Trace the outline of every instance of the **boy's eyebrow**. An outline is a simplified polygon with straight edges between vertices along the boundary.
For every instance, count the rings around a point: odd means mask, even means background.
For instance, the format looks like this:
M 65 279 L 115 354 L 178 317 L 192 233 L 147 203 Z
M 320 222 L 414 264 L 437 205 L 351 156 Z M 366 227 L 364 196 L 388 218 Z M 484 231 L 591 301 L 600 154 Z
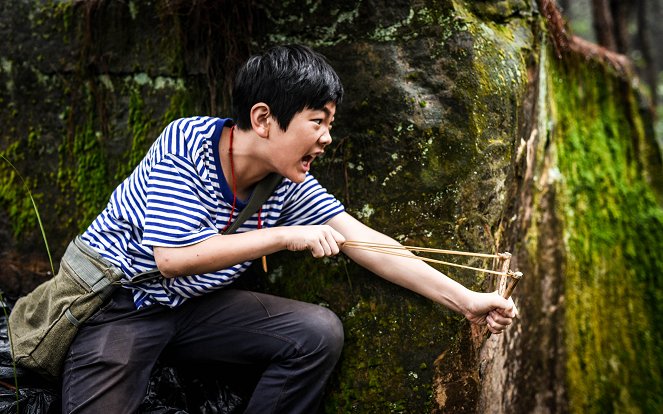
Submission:
M 332 117 L 331 111 L 328 108 L 324 107 L 321 110 L 326 114 L 326 118 L 331 118 L 332 122 L 334 119 Z

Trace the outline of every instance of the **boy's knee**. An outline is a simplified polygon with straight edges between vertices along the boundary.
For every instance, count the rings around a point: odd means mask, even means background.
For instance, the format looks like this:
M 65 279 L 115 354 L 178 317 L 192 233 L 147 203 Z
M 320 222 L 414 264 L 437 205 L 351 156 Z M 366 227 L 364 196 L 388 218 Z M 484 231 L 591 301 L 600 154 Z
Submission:
M 344 332 L 342 323 L 336 314 L 327 308 L 321 307 L 317 307 L 316 311 L 307 316 L 308 321 L 310 326 L 311 332 L 315 332 L 318 342 L 316 348 L 320 349 L 324 352 L 331 355 L 336 356 L 340 355 L 343 346 L 344 338 Z

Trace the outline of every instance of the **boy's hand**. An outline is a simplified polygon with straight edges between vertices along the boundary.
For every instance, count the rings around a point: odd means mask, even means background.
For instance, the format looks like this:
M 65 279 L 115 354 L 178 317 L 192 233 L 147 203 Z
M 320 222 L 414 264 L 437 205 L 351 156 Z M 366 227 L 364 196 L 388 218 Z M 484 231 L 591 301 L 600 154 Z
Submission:
M 286 237 L 286 248 L 291 251 L 298 251 L 309 250 L 314 258 L 337 255 L 340 251 L 340 247 L 345 241 L 345 237 L 328 225 L 312 225 L 310 226 L 298 226 L 288 227 L 288 233 Z
M 468 304 L 468 308 L 465 314 L 466 318 L 472 322 L 481 325 L 486 324 L 489 330 L 494 334 L 500 334 L 512 323 L 513 318 L 517 317 L 518 312 L 512 299 L 504 299 L 496 292 L 488 293 L 472 292 L 472 296 Z

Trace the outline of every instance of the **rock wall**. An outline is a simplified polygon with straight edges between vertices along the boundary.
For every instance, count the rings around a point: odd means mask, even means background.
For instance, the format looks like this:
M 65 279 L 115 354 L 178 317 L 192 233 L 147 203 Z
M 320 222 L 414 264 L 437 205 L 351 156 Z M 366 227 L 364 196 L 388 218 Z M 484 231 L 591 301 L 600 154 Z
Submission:
M 166 123 L 176 117 L 195 114 L 228 115 L 228 89 L 235 68 L 251 53 L 276 43 L 297 42 L 309 44 L 327 56 L 343 80 L 348 94 L 337 114 L 333 145 L 312 172 L 359 219 L 407 244 L 480 252 L 512 251 L 512 266 L 526 273 L 514 296 L 522 316 L 507 335 L 487 339 L 459 316 L 369 274 L 343 257 L 318 261 L 299 253 L 270 256 L 270 273 L 247 277 L 243 283 L 255 288 L 329 306 L 343 319 L 346 330 L 346 347 L 326 398 L 326 412 L 552 412 L 657 411 L 662 407 L 661 283 L 663 228 L 661 156 L 653 136 L 651 119 L 641 107 L 634 78 L 608 61 L 578 48 L 565 36 L 548 1 L 339 1 L 335 2 L 211 1 L 0 1 L 0 117 L 5 127 L 0 133 L 0 153 L 17 167 L 39 208 L 55 269 L 68 239 L 85 228 L 106 203 L 111 190 L 132 169 Z M 22 181 L 8 163 L 0 159 L 0 287 L 10 296 L 27 292 L 52 272 L 38 223 Z M 439 268 L 473 289 L 492 289 L 493 279 L 471 271 Z M 495 263 L 476 259 L 462 263 L 491 268 Z

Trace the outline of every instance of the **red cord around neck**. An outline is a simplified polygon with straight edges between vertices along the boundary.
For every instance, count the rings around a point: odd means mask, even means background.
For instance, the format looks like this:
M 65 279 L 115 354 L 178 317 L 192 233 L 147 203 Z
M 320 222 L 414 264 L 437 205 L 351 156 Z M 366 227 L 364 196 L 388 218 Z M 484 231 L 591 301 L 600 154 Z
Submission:
M 229 215 L 228 220 L 221 232 L 223 232 L 230 226 L 232 219 L 236 206 L 236 180 L 234 171 L 233 152 L 232 150 L 233 146 L 233 139 L 235 126 L 233 125 L 230 130 L 229 143 L 229 156 L 231 171 L 232 190 L 233 198 L 231 211 Z
M 230 226 L 232 219 L 236 206 L 237 195 L 236 180 L 234 168 L 233 151 L 233 141 L 234 135 L 235 125 L 233 125 L 230 130 L 229 145 L 229 156 L 231 169 L 232 191 L 233 195 L 233 199 L 232 208 L 227 223 L 224 227 L 221 232 L 223 232 Z M 257 224 L 257 229 L 262 229 L 262 221 L 261 217 L 262 213 L 262 205 L 258 211 Z M 266 256 L 262 256 L 262 266 L 265 273 L 269 272 L 268 271 L 267 266 Z
M 234 167 L 233 152 L 233 145 L 234 131 L 236 126 L 234 125 L 230 129 L 229 144 L 229 151 L 228 149 L 231 171 L 232 189 L 233 199 L 231 211 L 227 223 L 221 231 L 222 233 L 230 226 L 234 212 L 236 208 L 237 194 L 235 171 Z M 261 218 L 262 210 L 262 205 L 258 212 L 257 229 L 262 229 L 262 222 Z

